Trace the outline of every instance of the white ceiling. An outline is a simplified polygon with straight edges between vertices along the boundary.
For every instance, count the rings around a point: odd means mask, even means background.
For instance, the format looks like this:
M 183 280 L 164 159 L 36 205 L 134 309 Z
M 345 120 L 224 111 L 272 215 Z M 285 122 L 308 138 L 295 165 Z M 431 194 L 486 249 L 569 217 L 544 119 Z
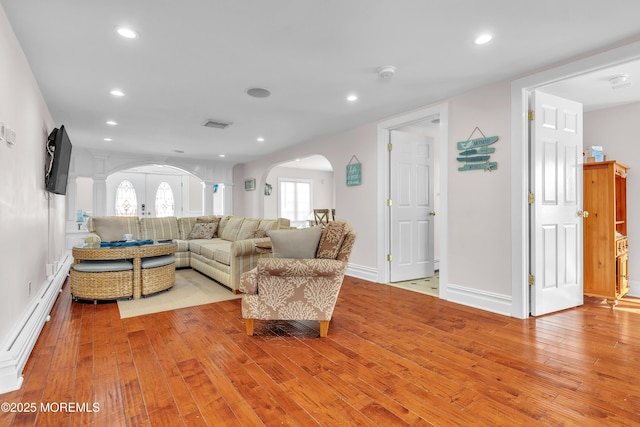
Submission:
M 66 125 L 74 146 L 157 156 L 220 160 L 221 153 L 229 163 L 245 162 L 282 149 L 437 102 L 470 89 L 503 80 L 640 35 L 640 3 L 636 0 L 540 0 L 533 2 L 506 0 L 184 0 L 121 0 L 99 1 L 73 0 L 0 0 L 29 62 L 56 123 Z M 128 41 L 115 34 L 114 27 L 127 24 L 139 31 L 140 38 Z M 376 69 L 384 65 L 393 65 L 398 69 L 391 80 L 379 79 Z M 272 96 L 263 99 L 249 97 L 245 92 L 252 87 L 268 88 Z M 234 123 L 224 130 L 201 127 L 208 118 Z M 488 45 L 475 46 L 474 37 L 487 30 L 496 36 Z M 116 99 L 108 93 L 113 88 L 121 88 L 127 96 Z M 344 100 L 352 91 L 360 97 L 354 104 Z M 111 128 L 104 122 L 113 119 L 120 124 Z M 593 76 L 597 83 L 608 76 Z M 629 89 L 639 89 L 640 81 Z

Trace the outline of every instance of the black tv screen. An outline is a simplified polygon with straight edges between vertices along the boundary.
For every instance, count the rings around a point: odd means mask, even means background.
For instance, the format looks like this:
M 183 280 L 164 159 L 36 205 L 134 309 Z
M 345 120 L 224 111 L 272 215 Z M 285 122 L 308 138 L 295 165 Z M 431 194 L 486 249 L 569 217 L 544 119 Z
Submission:
M 47 191 L 57 194 L 65 195 L 66 191 L 72 146 L 67 133 L 63 124 L 59 129 L 54 129 L 48 137 L 47 146 L 47 151 L 49 158 L 47 171 L 45 175 L 45 183 Z

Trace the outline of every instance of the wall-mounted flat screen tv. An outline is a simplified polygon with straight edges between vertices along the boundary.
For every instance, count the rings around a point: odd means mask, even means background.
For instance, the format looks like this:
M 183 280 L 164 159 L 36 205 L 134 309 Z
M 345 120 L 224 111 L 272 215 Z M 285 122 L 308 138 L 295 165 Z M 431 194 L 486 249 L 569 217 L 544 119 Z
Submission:
M 47 191 L 57 194 L 65 195 L 67 185 L 71 152 L 72 150 L 72 145 L 70 141 L 64 125 L 59 128 L 55 128 L 49 135 L 46 148 L 48 157 L 47 169 L 45 175 L 45 185 Z

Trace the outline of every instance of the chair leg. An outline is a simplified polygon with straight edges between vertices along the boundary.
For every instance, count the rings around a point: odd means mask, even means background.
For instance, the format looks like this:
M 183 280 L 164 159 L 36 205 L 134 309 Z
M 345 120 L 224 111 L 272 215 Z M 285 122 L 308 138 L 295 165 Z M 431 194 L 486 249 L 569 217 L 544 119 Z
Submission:
M 251 336 L 253 335 L 254 327 L 254 319 L 245 319 L 246 334 L 249 336 Z
M 329 321 L 330 320 L 320 320 L 320 337 L 326 337 L 328 333 Z

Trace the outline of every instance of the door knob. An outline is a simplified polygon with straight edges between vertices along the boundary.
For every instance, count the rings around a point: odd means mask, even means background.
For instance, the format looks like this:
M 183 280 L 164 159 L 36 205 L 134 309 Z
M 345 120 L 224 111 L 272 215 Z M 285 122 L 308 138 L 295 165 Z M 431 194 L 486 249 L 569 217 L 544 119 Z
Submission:
M 588 218 L 589 214 L 589 212 L 588 211 L 584 211 L 580 210 L 582 211 L 578 211 L 577 215 L 580 217 L 584 218 Z
M 431 216 L 436 216 L 436 212 L 434 211 L 430 211 L 429 214 Z

